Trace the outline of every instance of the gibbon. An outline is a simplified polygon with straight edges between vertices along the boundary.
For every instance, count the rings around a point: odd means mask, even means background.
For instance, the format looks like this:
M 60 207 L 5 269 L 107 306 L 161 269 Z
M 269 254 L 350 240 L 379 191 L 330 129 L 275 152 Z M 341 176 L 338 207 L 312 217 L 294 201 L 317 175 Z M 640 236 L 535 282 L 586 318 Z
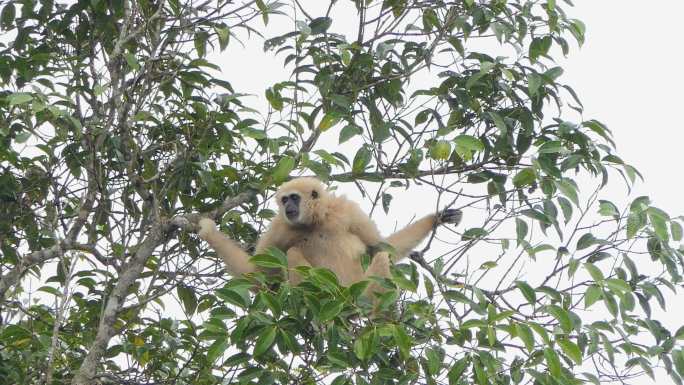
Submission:
M 311 177 L 299 177 L 283 184 L 275 195 L 279 210 L 267 230 L 258 241 L 255 252 L 259 255 L 271 246 L 286 252 L 288 260 L 288 278 L 293 285 L 301 279 L 293 269 L 298 266 L 323 267 L 335 272 L 341 285 L 347 286 L 372 276 L 389 277 L 391 263 L 407 256 L 430 232 L 437 225 L 447 223 L 459 224 L 462 215 L 460 210 L 448 209 L 436 214 L 428 215 L 386 238 L 382 237 L 377 227 L 355 202 L 328 192 L 325 187 L 318 179 Z M 214 220 L 204 218 L 199 221 L 199 236 L 209 244 L 225 262 L 229 274 L 238 275 L 256 271 L 258 267 L 249 261 L 250 256 L 233 241 L 217 229 Z M 389 252 L 377 252 L 364 272 L 360 257 L 383 242 L 391 245 L 396 252 L 390 256 Z M 369 291 L 380 291 L 376 288 Z

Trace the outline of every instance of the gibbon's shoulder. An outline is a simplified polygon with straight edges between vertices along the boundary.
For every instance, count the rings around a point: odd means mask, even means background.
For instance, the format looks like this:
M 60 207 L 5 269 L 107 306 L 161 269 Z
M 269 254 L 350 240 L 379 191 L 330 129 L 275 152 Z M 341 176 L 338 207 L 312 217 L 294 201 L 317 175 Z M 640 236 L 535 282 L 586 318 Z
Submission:
M 348 222 L 355 220 L 361 211 L 360 205 L 356 202 L 343 195 L 339 196 L 329 194 L 327 201 L 327 210 L 326 210 L 328 222 L 341 225 L 348 225 Z

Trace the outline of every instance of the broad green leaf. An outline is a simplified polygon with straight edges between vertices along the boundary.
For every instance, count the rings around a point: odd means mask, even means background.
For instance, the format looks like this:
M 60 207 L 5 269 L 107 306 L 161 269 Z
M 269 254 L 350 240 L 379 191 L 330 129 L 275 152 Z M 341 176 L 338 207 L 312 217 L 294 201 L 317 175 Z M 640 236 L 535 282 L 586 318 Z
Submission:
M 0 26 L 5 30 L 10 30 L 13 26 L 16 15 L 16 10 L 15 6 L 13 2 L 7 2 L 3 8 L 0 14 Z
M 516 329 L 517 335 L 524 343 L 526 348 L 530 353 L 534 351 L 535 346 L 535 342 L 534 335 L 530 327 L 526 325 L 521 323 L 516 323 Z
M 363 172 L 366 168 L 370 162 L 371 158 L 371 153 L 370 149 L 366 146 L 362 146 L 357 152 L 355 156 L 353 161 L 352 172 L 357 174 Z
M 125 56 L 126 61 L 129 67 L 134 71 L 138 71 L 141 67 L 138 61 L 133 53 L 126 53 Z
M 545 308 L 547 313 L 551 315 L 558 320 L 560 326 L 563 331 L 567 333 L 571 332 L 573 326 L 570 318 L 568 312 L 564 309 L 558 306 L 554 305 L 547 305 Z
M 358 126 L 353 124 L 349 124 L 340 130 L 339 139 L 339 144 L 341 144 L 347 141 L 353 137 L 359 135 L 361 135 L 363 132 L 362 128 Z
M 585 295 L 584 303 L 585 308 L 588 308 L 602 298 L 602 291 L 599 286 L 596 285 L 592 285 L 587 288 Z
M 612 202 L 604 200 L 600 200 L 599 214 L 605 216 L 610 216 L 616 218 L 616 219 L 620 217 L 620 214 L 618 208 Z
M 288 156 L 284 156 L 280 158 L 280 159 L 274 169 L 272 175 L 275 184 L 279 184 L 285 181 L 288 177 L 293 169 L 295 165 L 295 161 L 292 157 Z
M 544 348 L 544 356 L 550 373 L 554 376 L 560 376 L 561 372 L 561 365 L 560 360 L 558 356 L 554 350 L 550 348 Z
M 230 32 L 229 28 L 225 24 L 221 24 L 214 27 L 218 37 L 219 45 L 221 51 L 225 50 L 225 49 L 229 43 L 230 39 Z
M 669 217 L 666 213 L 661 210 L 654 207 L 649 207 L 647 211 L 650 222 L 652 225 L 656 234 L 659 239 L 668 242 L 669 238 L 667 223 Z
M 585 263 L 584 266 L 587 271 L 588 271 L 592 278 L 595 282 L 601 282 L 605 279 L 603 274 L 600 269 L 593 264 L 591 263 Z
M 560 346 L 564 354 L 574 361 L 575 364 L 580 365 L 582 364 L 582 355 L 581 351 L 577 345 L 573 342 L 566 338 L 561 338 L 556 341 Z
M 325 132 L 326 131 L 337 124 L 339 122 L 340 118 L 334 113 L 327 113 L 323 118 L 319 124 L 318 127 L 321 132 Z
M 525 168 L 516 174 L 513 179 L 513 183 L 515 187 L 519 188 L 527 186 L 533 184 L 536 180 L 536 174 L 533 168 Z
M 320 320 L 323 322 L 327 322 L 333 319 L 340 313 L 344 306 L 344 302 L 335 300 L 330 301 L 325 303 L 321 308 L 319 315 Z
M 257 357 L 267 352 L 274 343 L 277 332 L 277 326 L 270 326 L 263 330 L 257 338 L 254 348 L 253 355 Z
M 194 314 L 197 307 L 197 298 L 193 290 L 184 285 L 178 285 L 177 288 L 177 293 L 185 310 L 186 314 L 190 316 Z
M 229 345 L 227 337 L 223 337 L 214 341 L 207 350 L 207 354 L 206 358 L 208 362 L 214 363 L 218 357 L 228 350 Z
M 311 31 L 311 35 L 315 35 L 325 33 L 331 25 L 333 20 L 329 17 L 319 17 L 312 20 L 309 24 Z
M 282 261 L 274 256 L 266 254 L 258 254 L 250 258 L 250 262 L 260 267 L 269 268 L 287 268 L 287 264 Z
M 20 92 L 18 93 L 14 93 L 9 95 L 7 98 L 8 103 L 10 107 L 11 107 L 22 104 L 27 103 L 33 100 L 33 96 L 31 94 L 27 93 Z
M 542 84 L 543 80 L 539 74 L 535 73 L 530 73 L 527 77 L 529 94 L 532 96 L 536 96 L 537 95 Z
M 681 224 L 675 221 L 671 221 L 670 224 L 672 236 L 674 241 L 677 242 L 681 241 L 683 237 L 683 230 Z
M 609 278 L 605 280 L 605 282 L 606 286 L 613 291 L 620 294 L 623 293 L 628 293 L 632 291 L 632 290 L 629 284 L 623 280 L 618 278 Z
M 575 205 L 575 206 L 579 207 L 579 200 L 577 190 L 574 184 L 568 180 L 564 179 L 556 182 L 556 186 L 562 194 L 571 200 Z
M 402 325 L 398 324 L 397 325 L 393 325 L 392 330 L 394 341 L 398 348 L 403 358 L 406 359 L 410 356 L 410 351 L 412 343 L 412 339 L 408 335 Z
M 515 281 L 515 283 L 518 288 L 522 293 L 528 302 L 529 303 L 534 305 L 535 304 L 537 299 L 536 297 L 536 293 L 532 287 L 526 282 L 522 281 Z
M 429 153 L 430 157 L 436 160 L 444 160 L 448 159 L 451 152 L 451 146 L 449 142 L 444 140 L 440 140 L 433 143 L 430 147 Z

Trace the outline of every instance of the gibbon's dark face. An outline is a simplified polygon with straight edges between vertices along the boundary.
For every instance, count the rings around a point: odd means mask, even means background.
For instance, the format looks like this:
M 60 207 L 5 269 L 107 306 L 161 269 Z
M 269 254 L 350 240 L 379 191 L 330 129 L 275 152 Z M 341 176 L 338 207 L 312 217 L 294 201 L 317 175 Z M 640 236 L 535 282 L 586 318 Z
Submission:
M 301 198 L 298 193 L 291 193 L 288 195 L 284 195 L 280 198 L 285 215 L 288 220 L 292 222 L 296 222 L 299 216 L 300 212 L 300 206 Z
M 327 192 L 324 185 L 317 179 L 309 177 L 303 177 L 301 178 L 296 178 L 282 185 L 276 194 L 276 200 L 281 214 L 288 224 L 295 226 L 309 226 L 314 224 L 324 215 L 322 202 L 327 196 Z

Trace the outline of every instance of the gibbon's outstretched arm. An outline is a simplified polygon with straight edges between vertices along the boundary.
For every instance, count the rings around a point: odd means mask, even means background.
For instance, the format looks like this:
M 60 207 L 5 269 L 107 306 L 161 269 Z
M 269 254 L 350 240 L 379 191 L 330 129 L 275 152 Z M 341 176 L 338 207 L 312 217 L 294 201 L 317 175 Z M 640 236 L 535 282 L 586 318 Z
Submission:
M 208 218 L 202 218 L 199 222 L 200 229 L 198 235 L 208 243 L 224 261 L 228 269 L 232 274 L 237 275 L 256 271 L 256 266 L 249 261 L 250 257 L 238 244 L 217 229 L 214 221 Z
M 386 242 L 395 248 L 396 254 L 392 260 L 399 260 L 407 256 L 430 232 L 437 225 L 447 223 L 458 224 L 462 217 L 462 211 L 453 209 L 448 209 L 439 213 L 426 216 L 387 237 Z
M 374 222 L 369 217 L 357 204 L 350 202 L 346 215 L 349 221 L 349 232 L 357 236 L 367 247 L 372 247 L 384 240 Z

